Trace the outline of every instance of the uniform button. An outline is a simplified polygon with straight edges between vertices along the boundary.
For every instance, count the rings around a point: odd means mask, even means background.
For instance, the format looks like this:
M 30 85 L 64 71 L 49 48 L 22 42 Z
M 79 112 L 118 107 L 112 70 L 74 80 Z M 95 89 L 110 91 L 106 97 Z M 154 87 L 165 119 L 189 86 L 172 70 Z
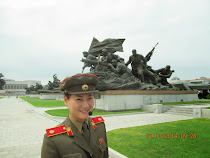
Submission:
M 65 127 L 63 127 L 63 130 L 65 130 Z
M 49 133 L 52 134 L 54 133 L 54 130 L 50 130 Z
M 65 129 L 67 130 L 68 133 L 70 130 L 70 128 Z
M 103 119 L 99 118 L 97 119 L 100 121 Z

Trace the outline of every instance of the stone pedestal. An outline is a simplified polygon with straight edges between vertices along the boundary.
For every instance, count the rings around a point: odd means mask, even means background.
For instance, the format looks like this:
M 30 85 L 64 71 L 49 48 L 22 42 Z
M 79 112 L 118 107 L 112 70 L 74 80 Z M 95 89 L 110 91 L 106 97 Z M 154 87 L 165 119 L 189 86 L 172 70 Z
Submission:
M 162 113 L 163 105 L 161 104 L 153 104 L 153 113 L 158 114 Z
M 193 110 L 193 118 L 199 118 L 203 117 L 206 118 L 210 118 L 210 109 L 206 109 L 206 107 L 194 107 Z
M 45 100 L 60 100 L 60 98 L 63 98 L 63 93 L 40 93 L 40 99 Z
M 110 90 L 108 91 L 100 91 L 100 96 L 97 100 L 96 98 L 96 103 L 95 108 L 98 109 L 108 111 L 121 111 L 128 110 L 141 109 L 146 108 L 142 106 L 144 105 L 150 105 L 154 103 L 159 104 L 166 102 L 177 102 L 194 101 L 198 101 L 197 91 L 181 91 L 151 90 Z
M 194 107 L 193 110 L 193 118 L 198 118 L 202 117 L 202 108 L 200 107 Z

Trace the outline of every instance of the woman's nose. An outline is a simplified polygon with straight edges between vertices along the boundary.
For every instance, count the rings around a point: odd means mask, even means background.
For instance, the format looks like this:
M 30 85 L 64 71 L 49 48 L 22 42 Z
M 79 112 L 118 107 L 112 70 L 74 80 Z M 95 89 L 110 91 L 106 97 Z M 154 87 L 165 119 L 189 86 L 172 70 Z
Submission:
M 83 101 L 82 106 L 85 107 L 89 107 L 88 101 L 84 100 L 86 101 Z

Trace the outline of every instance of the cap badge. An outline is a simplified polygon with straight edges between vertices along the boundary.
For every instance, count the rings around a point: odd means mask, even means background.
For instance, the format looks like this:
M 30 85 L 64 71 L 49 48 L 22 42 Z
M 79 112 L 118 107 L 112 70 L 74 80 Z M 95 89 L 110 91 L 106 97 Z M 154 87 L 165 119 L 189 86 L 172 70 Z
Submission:
M 86 84 L 82 86 L 82 90 L 87 91 L 88 89 L 88 85 Z

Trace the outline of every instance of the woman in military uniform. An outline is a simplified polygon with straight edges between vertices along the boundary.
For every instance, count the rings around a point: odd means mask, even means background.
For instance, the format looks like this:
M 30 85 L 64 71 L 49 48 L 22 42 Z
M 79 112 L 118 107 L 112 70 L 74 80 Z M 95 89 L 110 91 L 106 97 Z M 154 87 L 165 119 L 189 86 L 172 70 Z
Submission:
M 90 118 L 89 115 L 91 115 L 94 105 L 94 92 L 96 91 L 96 87 L 98 83 L 98 77 L 94 75 L 90 74 L 77 74 L 70 77 L 65 78 L 61 83 L 59 87 L 64 93 L 64 104 L 69 107 L 70 113 L 64 122 L 55 127 L 46 130 L 44 137 L 41 153 L 41 158 L 108 158 L 108 147 L 107 142 L 106 131 L 104 121 L 102 117 L 98 117 Z

